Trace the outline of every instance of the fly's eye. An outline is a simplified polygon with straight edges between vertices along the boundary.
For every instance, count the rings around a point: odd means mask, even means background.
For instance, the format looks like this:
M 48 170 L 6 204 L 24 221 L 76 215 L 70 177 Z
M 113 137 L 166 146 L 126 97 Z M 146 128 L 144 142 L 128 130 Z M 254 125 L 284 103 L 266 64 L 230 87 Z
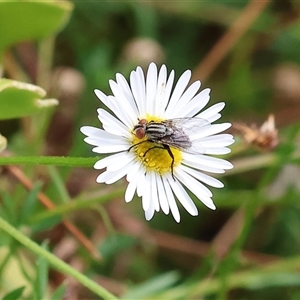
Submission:
M 146 128 L 147 124 L 148 123 L 146 119 L 140 119 L 138 123 L 134 128 L 134 132 L 136 136 L 139 139 L 143 139 L 141 138 L 145 137 L 146 132 Z
M 135 134 L 138 139 L 142 139 L 145 135 L 145 128 L 141 127 L 135 130 Z

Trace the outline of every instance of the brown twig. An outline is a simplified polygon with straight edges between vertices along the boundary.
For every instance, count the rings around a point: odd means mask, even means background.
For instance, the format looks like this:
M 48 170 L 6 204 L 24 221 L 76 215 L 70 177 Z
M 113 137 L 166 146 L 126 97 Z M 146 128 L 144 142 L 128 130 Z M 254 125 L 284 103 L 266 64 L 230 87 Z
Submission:
M 269 2 L 269 0 L 263 0 L 259 1 L 255 0 L 252 0 L 246 7 L 241 14 L 239 18 L 235 21 L 227 32 L 223 36 L 214 46 L 210 52 L 206 56 L 198 65 L 193 72 L 193 76 L 192 81 L 198 80 L 205 81 L 210 75 L 221 61 L 240 38 L 247 30 L 256 19 Z
M 63 220 L 62 222 L 67 230 L 79 241 L 94 258 L 99 259 L 101 258 L 100 254 L 97 250 L 89 240 L 71 221 L 67 220 Z M 13 175 L 27 190 L 32 190 L 33 188 L 33 184 L 31 180 L 22 172 L 22 170 L 15 166 L 5 166 L 9 173 Z M 40 191 L 37 195 L 38 200 L 48 209 L 50 210 L 55 208 L 55 204 L 51 201 L 51 199 L 41 192 Z

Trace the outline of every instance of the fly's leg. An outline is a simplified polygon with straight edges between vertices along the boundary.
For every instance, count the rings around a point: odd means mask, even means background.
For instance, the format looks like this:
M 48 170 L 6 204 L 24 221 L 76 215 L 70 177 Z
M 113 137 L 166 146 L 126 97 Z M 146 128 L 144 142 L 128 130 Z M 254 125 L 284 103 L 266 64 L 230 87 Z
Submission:
M 157 148 L 165 150 L 165 148 L 160 146 L 154 146 L 148 149 L 147 150 L 143 155 L 145 157 L 148 152 L 153 149 Z
M 126 150 L 124 151 L 130 152 L 130 151 L 132 148 L 137 146 L 145 142 L 149 141 L 150 140 L 146 140 L 139 142 L 131 146 Z
M 137 143 L 131 146 L 126 150 L 124 151 L 130 152 L 131 149 L 143 143 L 147 142 L 156 143 L 152 140 L 144 140 L 142 141 Z M 148 151 L 154 148 L 161 148 L 165 149 L 163 147 L 155 146 L 151 148 L 146 151 L 143 156 L 145 156 Z
M 174 171 L 173 173 L 174 161 L 174 156 L 169 146 L 165 144 L 162 144 L 165 150 L 167 150 L 167 151 L 170 156 L 172 160 L 171 165 L 171 171 L 172 177 L 174 180 L 175 182 Z

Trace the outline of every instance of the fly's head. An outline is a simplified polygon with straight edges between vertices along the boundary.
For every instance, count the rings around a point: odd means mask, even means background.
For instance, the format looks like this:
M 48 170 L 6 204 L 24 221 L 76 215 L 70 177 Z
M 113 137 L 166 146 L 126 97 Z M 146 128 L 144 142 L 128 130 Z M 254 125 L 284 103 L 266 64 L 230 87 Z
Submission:
M 143 119 L 139 120 L 138 124 L 134 126 L 133 131 L 133 132 L 138 139 L 140 139 L 144 138 L 146 134 L 147 121 L 146 119 Z

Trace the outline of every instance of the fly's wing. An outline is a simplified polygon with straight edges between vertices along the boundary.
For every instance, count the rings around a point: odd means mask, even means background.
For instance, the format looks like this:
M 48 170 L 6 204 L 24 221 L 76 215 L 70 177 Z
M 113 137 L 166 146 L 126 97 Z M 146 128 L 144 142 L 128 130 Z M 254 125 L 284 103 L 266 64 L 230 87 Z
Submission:
M 184 129 L 183 130 L 186 134 L 190 136 L 191 135 L 197 133 L 202 129 L 207 126 L 211 125 L 207 120 L 195 117 L 189 117 L 187 118 L 176 118 L 168 120 L 163 121 L 166 125 L 167 126 Z
M 193 135 L 197 134 L 201 130 L 210 125 L 208 121 L 203 119 L 194 117 L 195 118 L 178 118 L 162 121 L 168 128 L 172 128 L 173 132 L 170 136 L 166 136 L 161 139 L 161 143 L 168 145 L 172 147 L 191 154 L 201 154 L 205 153 L 205 148 L 201 147 L 201 143 L 193 143 Z
M 192 144 L 190 139 L 188 135 L 184 132 L 182 128 L 178 127 L 168 127 L 172 129 L 172 133 L 163 137 L 159 140 L 159 143 L 161 143 L 183 151 L 186 151 L 191 148 Z

